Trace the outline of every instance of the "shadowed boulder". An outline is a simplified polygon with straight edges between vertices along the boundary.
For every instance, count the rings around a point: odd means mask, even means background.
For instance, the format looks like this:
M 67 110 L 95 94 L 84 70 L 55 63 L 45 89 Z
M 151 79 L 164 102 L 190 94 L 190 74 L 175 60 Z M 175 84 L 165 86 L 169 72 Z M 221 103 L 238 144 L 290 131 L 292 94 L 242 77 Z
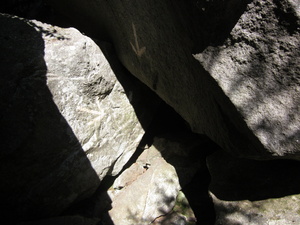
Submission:
M 299 52 L 295 49 L 299 48 L 299 7 L 292 1 L 266 1 L 262 4 L 258 1 L 227 1 L 186 1 L 151 1 L 151 4 L 144 1 L 93 1 L 47 0 L 63 13 L 73 19 L 77 25 L 92 35 L 109 40 L 114 44 L 119 58 L 123 65 L 134 75 L 153 90 L 188 122 L 193 131 L 207 135 L 225 150 L 237 156 L 260 159 L 269 159 L 274 157 L 299 158 L 299 113 L 299 63 L 291 61 L 299 59 Z M 223 45 L 225 50 L 219 55 Z M 193 57 L 194 52 L 200 53 Z
M 17 17 L 1 14 L 0 19 L 1 60 L 0 95 L 0 131 L 1 135 L 0 150 L 0 167 L 1 177 L 0 188 L 1 210 L 6 220 L 26 220 L 58 215 L 72 204 L 92 195 L 106 174 L 113 175 L 118 173 L 134 152 L 138 146 L 146 128 L 149 124 L 160 100 L 154 95 L 137 80 L 131 77 L 125 69 L 113 62 L 114 71 L 97 44 L 73 28 L 65 29 L 42 23 Z M 111 45 L 103 44 L 104 53 L 109 55 L 112 50 Z

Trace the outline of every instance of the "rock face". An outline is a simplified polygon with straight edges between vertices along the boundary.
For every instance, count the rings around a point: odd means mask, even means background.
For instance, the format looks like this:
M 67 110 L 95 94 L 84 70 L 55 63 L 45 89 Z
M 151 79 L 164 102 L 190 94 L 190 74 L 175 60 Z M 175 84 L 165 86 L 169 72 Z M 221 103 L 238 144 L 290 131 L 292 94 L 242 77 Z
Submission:
M 145 149 L 133 164 L 120 175 L 114 182 L 106 194 L 102 194 L 99 198 L 99 204 L 94 213 L 99 214 L 104 202 L 111 202 L 111 208 L 108 213 L 110 218 L 115 225 L 138 224 L 195 224 L 196 220 L 194 213 L 189 204 L 183 192 L 179 191 L 191 181 L 196 172 L 205 168 L 205 154 L 200 152 L 203 147 L 203 140 L 183 136 L 175 138 L 166 136 L 155 138 L 152 146 Z M 197 153 L 203 157 L 193 157 L 192 155 Z
M 237 224 L 298 224 L 300 221 L 299 209 L 300 191 L 299 179 L 300 175 L 300 163 L 296 161 L 284 160 L 267 161 L 269 162 L 241 159 L 236 158 L 222 152 L 217 152 L 207 158 L 208 167 L 211 177 L 210 191 L 213 199 L 216 213 L 216 220 L 215 224 L 226 224 L 230 225 Z
M 137 148 L 142 138 L 144 131 L 139 119 L 141 119 L 146 128 L 149 121 L 145 121 L 144 117 L 151 115 L 159 101 L 156 102 L 146 98 L 142 99 L 143 95 L 143 89 L 138 86 L 133 86 L 139 84 L 130 79 L 122 84 L 132 90 L 126 90 L 118 80 L 114 72 L 99 47 L 89 38 L 83 35 L 78 31 L 72 28 L 68 29 L 64 28 L 41 26 L 50 33 L 54 33 L 54 36 L 45 34 L 44 38 L 45 44 L 45 59 L 48 70 L 47 75 L 47 85 L 53 95 L 53 99 L 58 108 L 71 127 L 101 181 L 106 174 L 115 176 L 119 173 L 123 166 L 128 160 Z M 145 111 L 137 115 L 133 106 L 137 107 L 141 107 L 145 106 Z M 145 101 L 149 101 L 154 104 L 147 108 Z M 104 44 L 101 48 L 109 50 L 110 46 Z M 42 24 L 36 23 L 38 26 Z M 56 32 L 59 36 L 55 36 Z
M 210 46 L 206 48 L 203 52 L 195 55 L 195 58 L 199 60 L 204 67 L 214 78 L 239 111 L 249 127 L 259 139 L 266 149 L 276 155 L 282 156 L 291 154 L 297 154 L 300 148 L 300 117 L 299 113 L 300 109 L 300 54 L 299 50 L 300 46 L 300 4 L 295 1 L 272 1 L 254 1 L 248 5 L 247 11 L 243 14 L 236 25 L 231 32 L 229 38 L 225 40 L 224 44 L 216 47 Z
M 127 75 L 125 70 L 111 60 L 113 70 L 100 49 L 91 39 L 83 35 L 74 28 L 64 29 L 34 21 L 30 21 L 2 14 L 0 18 L 1 61 L 0 104 L 0 118 L 1 148 L 0 159 L 1 183 L 0 187 L 1 211 L 6 218 L 24 219 L 37 218 L 59 214 L 72 203 L 92 195 L 106 174 L 114 175 L 118 173 L 136 149 L 156 107 L 160 101 L 152 95 L 135 79 L 129 78 L 124 82 Z M 108 55 L 112 48 L 104 44 L 103 49 Z M 135 110 L 133 105 L 144 110 Z M 119 82 L 114 72 L 123 83 Z
M 207 135 L 223 148 L 232 154 L 250 158 L 267 159 L 274 157 L 299 158 L 299 91 L 299 51 L 295 50 L 299 47 L 299 4 L 294 1 L 261 1 L 256 0 L 247 5 L 251 1 L 189 1 L 185 3 L 181 1 L 154 1 L 150 4 L 139 1 L 93 1 L 47 0 L 71 18 L 93 35 L 109 39 L 113 42 L 120 60 L 128 70 L 151 88 L 189 123 L 193 131 Z M 191 55 L 196 52 L 197 60 Z

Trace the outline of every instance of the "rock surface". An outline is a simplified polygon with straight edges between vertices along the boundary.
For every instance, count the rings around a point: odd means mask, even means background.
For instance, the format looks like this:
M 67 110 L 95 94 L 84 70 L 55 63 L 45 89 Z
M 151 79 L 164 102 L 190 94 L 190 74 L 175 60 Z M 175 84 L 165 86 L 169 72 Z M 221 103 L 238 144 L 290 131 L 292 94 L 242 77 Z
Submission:
M 53 99 L 58 108 L 71 127 L 101 181 L 106 174 L 115 176 L 119 173 L 123 166 L 128 160 L 137 148 L 144 134 L 143 126 L 147 127 L 151 120 L 151 112 L 155 113 L 155 107 L 160 102 L 157 98 L 157 102 L 144 98 L 143 92 L 148 91 L 138 86 L 139 84 L 130 78 L 121 84 L 118 80 L 113 70 L 100 49 L 90 38 L 83 36 L 80 32 L 73 28 L 67 29 L 43 25 L 43 28 L 55 36 L 44 34 L 45 48 L 45 60 L 48 68 L 47 75 L 47 84 L 53 96 Z M 144 107 L 144 111 L 137 115 L 134 107 Z M 147 108 L 147 101 L 154 104 Z M 103 49 L 111 47 L 104 44 Z M 149 121 L 144 119 L 149 115 Z M 123 76 L 123 82 L 125 74 L 118 74 Z M 36 22 L 37 26 L 42 25 Z M 139 123 L 141 118 L 143 123 Z M 61 36 L 54 35 L 57 33 Z
M 258 225 L 262 224 L 275 225 L 295 225 L 300 223 L 299 207 L 300 195 L 285 196 L 280 198 L 275 198 L 256 201 L 243 200 L 237 201 L 225 201 L 219 199 L 213 195 L 212 196 L 215 206 L 217 217 L 215 224 L 223 224 L 230 225 L 243 224 Z
M 1 183 L 0 188 L 1 210 L 4 217 L 18 220 L 58 215 L 72 203 L 92 195 L 106 174 L 114 175 L 118 173 L 136 149 L 157 105 L 160 101 L 156 98 L 135 79 L 124 79 L 128 75 L 124 69 L 112 61 L 113 69 L 105 58 L 101 50 L 92 40 L 73 28 L 65 29 L 2 14 L 0 18 L 1 77 L 0 88 L 0 130 L 1 136 L 0 151 L 0 162 Z M 111 51 L 111 47 L 104 44 L 103 48 L 107 55 Z M 120 84 L 116 76 L 124 83 Z
M 297 1 L 260 1 L 256 0 L 249 4 L 247 10 L 241 17 L 236 25 L 231 32 L 229 38 L 225 40 L 224 44 L 220 46 L 209 46 L 201 53 L 194 56 L 199 60 L 204 67 L 214 78 L 239 111 L 249 127 L 268 151 L 275 155 L 283 156 L 286 155 L 291 155 L 296 158 L 300 148 L 300 94 L 300 17 L 300 3 Z
M 299 208 L 300 210 L 300 186 L 299 182 L 300 172 L 300 163 L 296 161 L 284 160 L 267 161 L 269 162 L 240 159 L 231 156 L 222 152 L 217 152 L 207 158 L 209 171 L 211 175 L 210 193 L 213 199 L 216 212 L 216 224 L 298 224 L 300 221 Z
M 260 159 L 268 159 L 275 157 L 298 158 L 299 154 L 299 62 L 299 51 L 295 50 L 299 47 L 299 2 L 283 0 L 279 3 L 270 0 L 262 2 L 255 0 L 246 7 L 250 1 L 186 1 L 153 1 L 151 5 L 140 1 L 124 1 L 121 5 L 119 0 L 105 1 L 92 1 L 48 0 L 59 10 L 72 18 L 93 35 L 109 39 L 113 42 L 120 60 L 127 69 L 153 90 L 166 102 L 176 110 L 190 125 L 193 131 L 206 135 L 230 153 L 244 157 Z M 223 54 L 210 70 L 207 65 L 214 61 L 206 55 L 218 58 L 221 47 L 212 47 L 228 45 Z M 193 51 L 199 53 L 198 58 L 201 64 L 192 55 Z M 234 41 L 228 44 L 230 34 Z M 229 71 L 223 72 L 226 64 Z M 227 59 L 225 65 L 221 59 Z M 243 84 L 238 84 L 239 79 Z
M 197 171 L 201 170 L 205 167 L 204 154 L 200 152 L 203 145 L 203 140 L 195 139 L 188 137 L 180 137 L 174 138 L 166 137 L 156 137 L 151 147 L 145 149 L 133 164 L 118 177 L 106 194 L 102 194 L 99 198 L 99 207 L 95 210 L 96 216 L 100 212 L 103 202 L 111 202 L 111 208 L 108 213 L 114 225 L 139 224 L 195 224 L 196 220 L 194 213 L 189 204 L 183 192 L 180 192 L 183 186 L 190 182 Z M 198 151 L 199 157 L 193 157 Z
M 300 159 L 299 130 L 300 32 L 300 2 L 292 0 L 247 0 L 153 1 L 149 4 L 142 1 L 47 0 L 63 14 L 69 16 L 79 28 L 100 40 L 97 44 L 74 28 L 65 29 L 37 22 L 0 14 L 0 134 L 0 198 L 1 224 L 12 225 L 21 220 L 37 220 L 26 224 L 101 224 L 102 220 L 107 224 L 196 224 L 212 224 L 215 215 L 212 211 L 212 199 L 216 214 L 216 224 L 299 224 L 300 162 L 285 159 Z M 45 8 L 40 0 L 31 1 L 5 0 L 0 5 L 6 4 L 7 9 L 32 17 L 51 19 L 53 9 L 47 8 L 48 14 L 43 13 Z M 156 116 L 161 117 L 148 126 L 161 101 L 129 73 L 131 73 L 153 90 L 189 123 L 188 129 L 178 116 L 165 109 L 163 102 Z M 213 149 L 218 151 L 204 160 L 211 151 L 198 135 L 191 134 L 190 129 L 198 133 L 207 135 L 230 154 L 223 152 L 213 144 Z M 275 159 L 282 160 L 256 161 L 252 159 Z M 175 131 L 177 135 L 160 135 Z M 142 149 L 146 140 L 150 147 Z M 94 196 L 88 199 L 103 182 Z M 62 216 L 53 218 L 66 209 Z M 157 137 L 150 141 L 148 136 Z

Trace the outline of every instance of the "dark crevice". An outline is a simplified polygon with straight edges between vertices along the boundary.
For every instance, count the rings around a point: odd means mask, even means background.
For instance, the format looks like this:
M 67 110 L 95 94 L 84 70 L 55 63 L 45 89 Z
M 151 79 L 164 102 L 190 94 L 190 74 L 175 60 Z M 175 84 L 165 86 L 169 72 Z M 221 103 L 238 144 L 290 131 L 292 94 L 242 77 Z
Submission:
M 42 0 L 1 0 L 0 3 L 0 13 L 5 13 L 13 15 L 32 20 L 38 20 L 42 22 L 63 27 L 70 27 L 72 23 L 63 15 L 59 13 L 55 10 L 48 4 L 47 4 Z
M 296 34 L 294 33 L 299 32 L 300 28 L 300 21 L 298 17 L 297 16 L 297 12 L 295 12 L 295 9 L 289 4 L 292 4 L 287 2 L 289 1 L 274 1 L 274 4 L 278 7 L 274 8 L 274 12 L 276 16 L 279 20 L 279 24 L 284 27 L 286 28 L 287 32 L 291 35 Z M 282 3 L 285 2 L 285 4 Z

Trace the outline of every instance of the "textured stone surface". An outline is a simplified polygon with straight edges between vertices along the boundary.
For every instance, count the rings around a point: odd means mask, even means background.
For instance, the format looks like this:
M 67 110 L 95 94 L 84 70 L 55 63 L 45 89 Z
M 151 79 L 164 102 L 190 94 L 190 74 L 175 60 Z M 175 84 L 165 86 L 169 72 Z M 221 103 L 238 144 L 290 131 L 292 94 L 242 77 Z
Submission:
M 197 220 L 196 219 L 193 211 L 190 206 L 188 201 L 182 191 L 180 191 L 177 196 L 175 205 L 173 209 L 170 213 L 161 216 L 154 220 L 151 224 L 156 225 L 170 225 L 168 224 L 179 225 L 183 224 L 190 225 L 195 225 Z
M 47 84 L 53 96 L 53 99 L 60 111 L 71 127 L 95 170 L 101 179 L 107 174 L 112 175 L 116 175 L 122 168 L 136 149 L 139 144 L 144 133 L 142 126 L 131 103 L 142 98 L 137 94 L 142 94 L 137 87 L 131 90 L 126 93 L 121 83 L 119 83 L 115 74 L 99 47 L 89 38 L 83 35 L 74 28 L 64 29 L 44 25 L 42 28 L 55 35 L 44 35 L 45 47 L 45 60 L 48 68 L 47 77 Z M 62 38 L 54 37 L 57 32 Z M 144 115 L 150 112 L 143 112 Z M 130 85 L 130 78 L 128 82 Z
M 153 1 L 151 5 L 140 1 L 124 1 L 120 4 L 119 0 L 105 1 L 93 1 L 47 0 L 55 5 L 57 9 L 74 19 L 78 25 L 93 35 L 111 40 L 123 65 L 133 74 L 155 91 L 160 97 L 177 111 L 189 124 L 194 132 L 207 135 L 227 151 L 243 157 L 265 159 L 276 157 L 298 158 L 299 152 L 298 134 L 299 120 L 299 86 L 298 53 L 299 43 L 298 16 L 299 6 L 297 1 L 263 1 L 252 1 L 245 12 L 248 1 L 185 1 Z M 224 44 L 226 47 L 224 53 L 228 60 L 224 63 L 219 63 L 208 56 L 212 55 L 218 58 L 218 52 Z M 201 63 L 192 56 L 192 52 L 196 52 Z M 209 69 L 207 65 L 213 63 L 215 70 Z M 228 43 L 231 29 L 232 43 Z M 229 92 L 228 86 L 234 86 Z
M 245 224 L 258 225 L 262 224 L 277 225 L 295 225 L 300 223 L 299 207 L 300 195 L 284 196 L 286 197 L 268 199 L 257 201 L 242 200 L 238 201 L 227 201 L 221 200 L 217 198 L 212 194 L 213 199 L 217 216 L 215 224 L 224 224 L 228 225 Z
M 45 217 L 58 215 L 72 203 L 79 201 L 93 194 L 103 177 L 107 174 L 115 174 L 119 172 L 137 147 L 158 102 L 137 80 L 128 78 L 125 70 L 114 62 L 110 55 L 111 47 L 104 44 L 103 49 L 111 60 L 114 73 L 99 47 L 89 38 L 83 35 L 74 28 L 65 29 L 6 15 L 1 15 L 0 20 L 1 69 L 0 86 L 0 131 L 1 135 L 0 150 L 0 170 L 1 176 L 0 187 L 1 211 L 5 218 L 17 220 Z M 123 82 L 121 86 L 116 77 Z
M 300 210 L 300 186 L 299 182 L 300 172 L 299 173 L 300 163 L 297 161 L 284 160 L 266 161 L 260 161 L 241 159 L 236 158 L 221 152 L 217 152 L 207 158 L 209 171 L 211 175 L 210 193 L 211 192 L 216 212 L 216 224 L 298 224 L 300 221 L 299 208 Z
M 229 38 L 225 40 L 223 45 L 215 47 L 211 46 L 206 48 L 202 53 L 195 55 L 204 67 L 214 78 L 239 111 L 249 127 L 259 139 L 266 149 L 275 155 L 283 156 L 299 152 L 300 146 L 300 117 L 299 113 L 300 109 L 300 54 L 299 50 L 300 46 L 300 5 L 299 1 L 260 1 L 256 0 L 249 4 L 247 10 L 241 17 L 236 25 L 231 32 Z
M 136 161 L 117 178 L 107 193 L 109 197 L 108 202 L 111 202 L 112 209 L 108 212 L 111 219 L 115 225 L 122 224 L 148 224 L 152 222 L 156 224 L 195 224 L 196 219 L 193 211 L 190 206 L 183 192 L 178 191 L 184 186 L 191 181 L 196 172 L 205 167 L 204 155 L 200 158 L 191 156 L 202 149 L 203 141 L 188 137 L 172 137 L 174 138 L 167 137 L 155 138 L 153 145 L 143 151 Z M 99 203 L 101 209 L 104 199 L 102 194 Z
M 164 160 L 162 158 L 158 158 L 152 161 L 152 166 L 135 181 L 127 186 L 125 186 L 126 190 L 120 190 L 120 193 L 115 193 L 111 195 L 112 203 L 112 209 L 108 212 L 114 224 L 147 224 L 151 223 L 154 219 L 171 211 L 174 206 L 177 194 L 180 188 L 178 178 L 175 169 Z M 118 185 L 117 189 L 120 188 Z

